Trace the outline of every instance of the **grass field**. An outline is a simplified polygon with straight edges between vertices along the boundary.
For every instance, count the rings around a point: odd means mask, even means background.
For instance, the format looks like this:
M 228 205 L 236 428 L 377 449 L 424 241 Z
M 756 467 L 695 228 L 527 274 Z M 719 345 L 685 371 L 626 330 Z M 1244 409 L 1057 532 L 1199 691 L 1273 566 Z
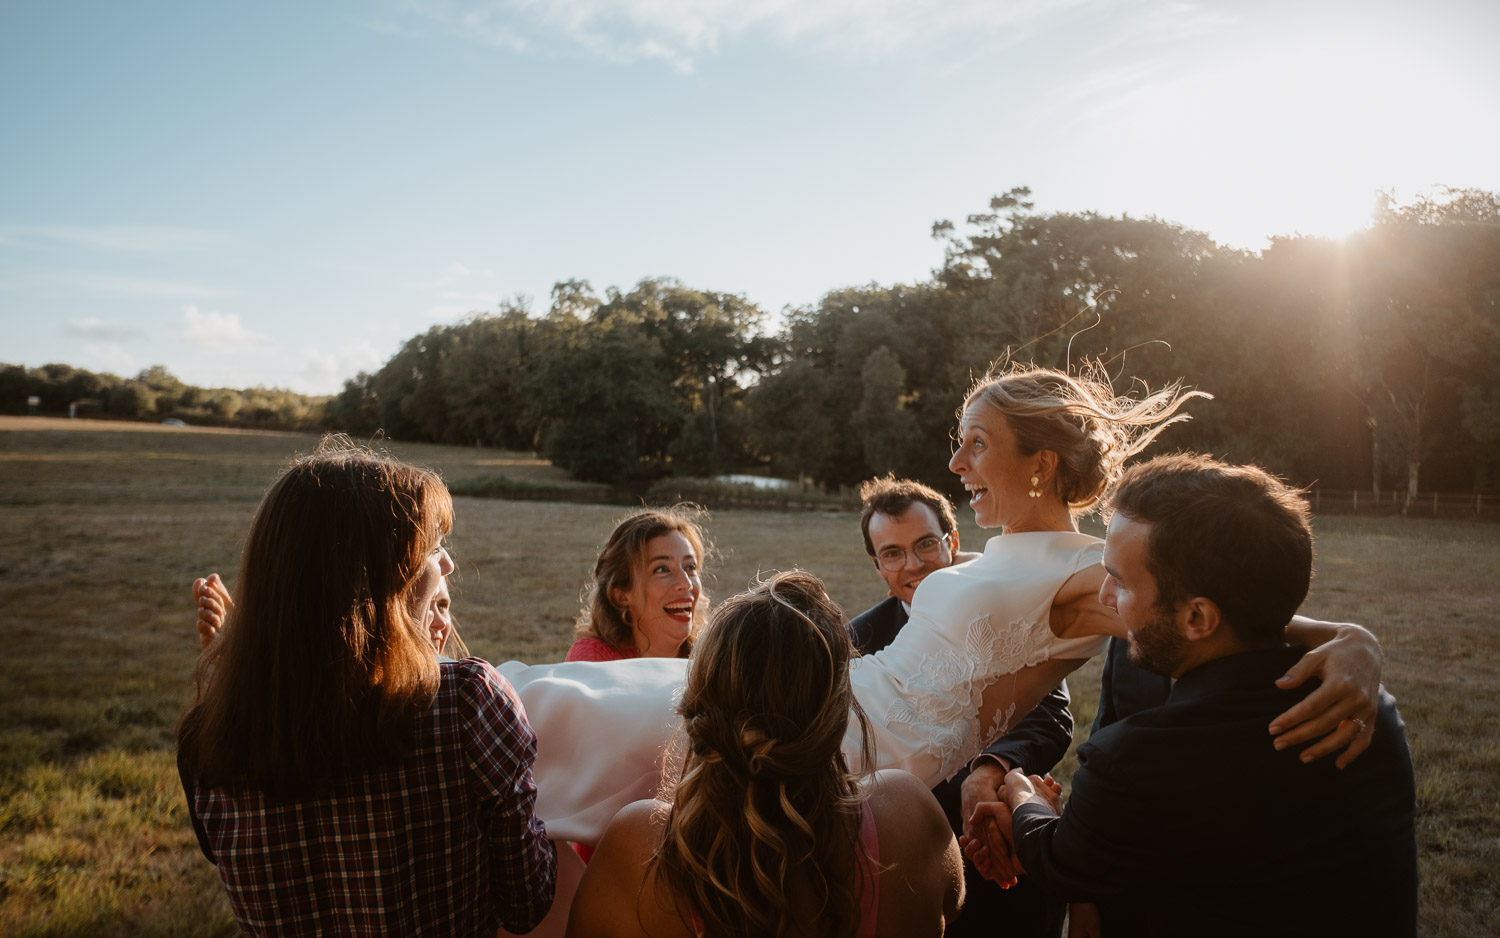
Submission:
M 172 763 L 172 730 L 191 692 L 196 647 L 188 585 L 194 576 L 216 569 L 231 579 L 253 507 L 289 457 L 317 445 L 307 436 L 0 417 L 0 792 L 0 935 L 227 935 L 236 932 L 213 869 L 197 854 Z M 1500 932 L 1500 598 L 1500 525 L 1337 516 L 1318 520 L 1319 571 L 1306 613 L 1372 625 L 1387 649 L 1386 682 L 1400 702 L 1417 770 L 1422 934 L 1462 936 Z M 567 645 L 580 590 L 598 545 L 623 509 L 598 505 L 458 499 L 454 544 L 455 610 L 473 653 L 491 659 L 557 660 Z M 844 608 L 857 612 L 885 595 L 862 549 L 855 516 L 845 513 L 773 513 L 742 511 L 716 514 L 709 527 L 721 554 L 710 593 L 718 598 L 742 588 L 758 571 L 803 566 L 820 574 Z M 391 443 L 394 454 L 441 470 L 448 480 L 501 473 L 527 481 L 566 485 L 561 473 L 525 454 Z M 1094 713 L 1099 665 L 1091 664 L 1069 681 L 1081 739 Z M 964 544 L 977 549 L 983 536 L 965 525 Z

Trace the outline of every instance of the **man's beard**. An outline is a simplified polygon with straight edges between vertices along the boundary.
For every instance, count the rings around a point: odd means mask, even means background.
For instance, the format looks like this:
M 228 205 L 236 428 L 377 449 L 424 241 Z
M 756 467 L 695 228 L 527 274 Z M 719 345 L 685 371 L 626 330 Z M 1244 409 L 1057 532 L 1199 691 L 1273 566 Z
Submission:
M 1129 645 L 1129 658 L 1132 663 L 1141 668 L 1170 677 L 1176 673 L 1185 656 L 1188 642 L 1176 627 L 1174 611 L 1158 607 L 1145 625 L 1131 634 Z

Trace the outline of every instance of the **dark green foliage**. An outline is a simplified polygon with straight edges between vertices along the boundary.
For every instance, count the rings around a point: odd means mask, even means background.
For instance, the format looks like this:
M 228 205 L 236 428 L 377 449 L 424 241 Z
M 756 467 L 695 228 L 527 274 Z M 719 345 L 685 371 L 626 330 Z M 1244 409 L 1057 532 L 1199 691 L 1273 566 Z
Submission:
M 155 365 L 130 378 L 94 373 L 56 363 L 30 369 L 17 365 L 0 364 L 0 414 L 27 414 L 29 396 L 40 397 L 39 415 L 66 416 L 72 407 L 78 416 L 146 420 L 177 418 L 193 424 L 223 426 L 248 426 L 289 430 L 320 429 L 328 399 L 280 389 L 199 388 L 185 384 L 160 365 Z

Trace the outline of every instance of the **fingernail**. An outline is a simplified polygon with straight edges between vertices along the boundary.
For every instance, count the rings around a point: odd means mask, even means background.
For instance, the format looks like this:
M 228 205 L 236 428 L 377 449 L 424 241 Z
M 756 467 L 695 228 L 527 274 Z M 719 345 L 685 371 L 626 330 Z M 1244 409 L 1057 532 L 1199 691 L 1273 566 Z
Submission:
M 1272 734 L 1279 734 L 1283 728 L 1278 724 L 1273 723 L 1269 728 L 1269 732 Z
M 1300 756 L 1300 760 L 1304 763 L 1308 763 L 1313 761 L 1313 757 L 1309 753 L 1305 753 Z

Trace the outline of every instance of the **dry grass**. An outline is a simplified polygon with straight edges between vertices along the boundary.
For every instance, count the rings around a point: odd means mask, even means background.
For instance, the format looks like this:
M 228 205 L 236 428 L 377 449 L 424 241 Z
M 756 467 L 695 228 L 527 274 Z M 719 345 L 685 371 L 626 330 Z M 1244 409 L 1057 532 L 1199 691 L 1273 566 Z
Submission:
M 231 935 L 235 930 L 212 867 L 201 859 L 186 822 L 171 756 L 171 730 L 191 691 L 195 647 L 187 582 L 212 568 L 231 576 L 254 504 L 289 456 L 317 444 L 308 436 L 0 419 L 0 664 L 0 935 Z M 1372 624 L 1388 649 L 1387 682 L 1400 701 L 1417 767 L 1424 935 L 1494 934 L 1500 921 L 1500 822 L 1494 821 L 1500 786 L 1500 748 L 1492 731 L 1499 702 L 1500 526 L 1339 516 L 1319 520 L 1320 571 L 1308 612 Z M 454 602 L 474 653 L 490 658 L 556 659 L 567 645 L 579 593 L 597 547 L 623 509 L 608 506 L 460 499 L 453 545 L 460 572 Z M 718 598 L 741 588 L 760 571 L 803 566 L 824 576 L 835 599 L 854 612 L 883 597 L 850 514 L 744 512 L 720 512 L 710 531 L 723 556 L 710 590 Z M 442 470 L 449 479 L 502 472 L 532 482 L 565 483 L 557 471 L 527 455 L 481 450 L 392 444 L 395 454 Z M 1092 663 L 1070 681 L 1082 739 L 1093 716 L 1099 667 Z M 964 545 L 981 547 L 982 534 L 965 526 Z

